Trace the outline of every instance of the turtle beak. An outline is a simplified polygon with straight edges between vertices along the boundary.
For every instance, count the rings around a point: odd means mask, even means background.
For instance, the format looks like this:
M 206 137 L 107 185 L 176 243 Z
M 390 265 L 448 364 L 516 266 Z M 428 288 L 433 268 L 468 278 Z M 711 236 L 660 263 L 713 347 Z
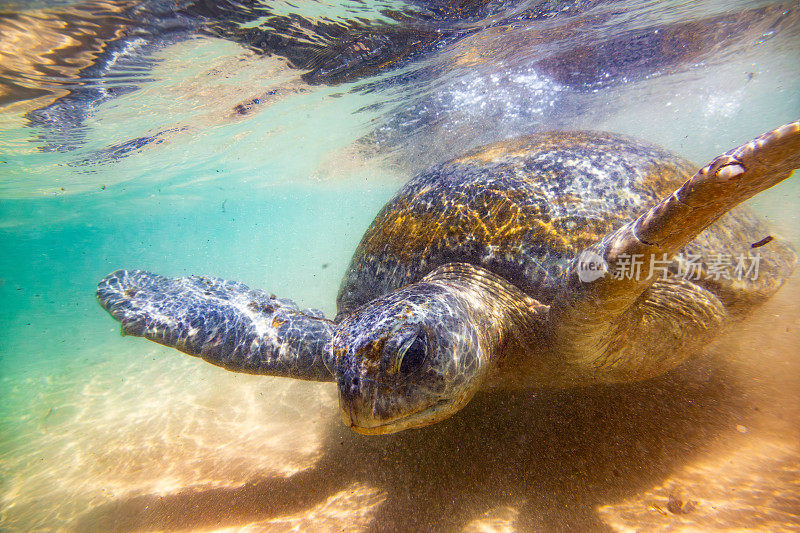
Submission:
M 400 430 L 394 427 L 392 423 L 387 424 L 387 416 L 381 416 L 378 406 L 392 396 L 392 391 L 386 386 L 376 381 L 353 374 L 346 373 L 337 380 L 339 391 L 339 403 L 342 420 L 346 426 L 359 433 L 369 435 L 390 433 Z
M 363 401 L 363 396 L 361 392 L 361 384 L 359 376 L 345 375 L 338 380 L 339 396 L 339 405 L 343 423 L 349 427 L 355 427 L 360 419 L 359 414 L 365 410 L 360 408 Z
M 345 375 L 338 380 L 340 413 L 344 424 L 355 432 L 365 435 L 377 435 L 394 433 L 407 429 L 422 427 L 439 421 L 451 415 L 453 402 L 443 399 L 434 402 L 430 405 L 419 406 L 415 409 L 411 408 L 402 401 L 402 396 L 387 386 L 374 380 L 357 376 Z
M 404 427 L 395 427 L 393 423 L 388 423 L 384 420 L 371 416 L 371 412 L 369 408 L 360 408 L 361 406 L 343 401 L 340 395 L 340 410 L 342 421 L 347 427 L 360 434 L 365 435 L 376 435 L 392 433 L 405 429 Z
M 348 427 L 358 433 L 365 434 L 379 434 L 371 430 L 380 425 L 380 421 L 372 420 L 367 417 L 362 416 L 360 412 L 351 405 L 345 403 L 340 400 L 340 411 L 343 423 Z
M 447 418 L 453 413 L 452 402 L 442 400 L 422 410 L 398 416 L 388 420 L 370 416 L 370 410 L 360 410 L 343 402 L 340 396 L 340 410 L 343 423 L 355 432 L 364 435 L 379 435 L 395 433 L 403 430 L 417 428 L 433 424 Z
M 357 432 L 367 434 L 376 434 L 368 429 L 383 425 L 384 421 L 374 416 L 374 401 L 378 392 L 379 384 L 352 374 L 345 374 L 338 380 L 340 413 L 344 424 Z

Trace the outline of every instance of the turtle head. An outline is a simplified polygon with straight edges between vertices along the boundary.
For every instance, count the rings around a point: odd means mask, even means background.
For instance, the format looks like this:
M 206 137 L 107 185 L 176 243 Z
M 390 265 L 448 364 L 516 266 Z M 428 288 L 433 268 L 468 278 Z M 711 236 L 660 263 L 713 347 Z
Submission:
M 385 434 L 436 423 L 452 415 L 464 406 L 480 386 L 490 366 L 491 352 L 497 341 L 479 327 L 483 317 L 477 316 L 467 297 L 454 288 L 437 283 L 419 282 L 397 290 L 368 303 L 344 319 L 337 328 L 332 339 L 332 371 L 338 384 L 341 414 L 345 424 L 361 434 Z

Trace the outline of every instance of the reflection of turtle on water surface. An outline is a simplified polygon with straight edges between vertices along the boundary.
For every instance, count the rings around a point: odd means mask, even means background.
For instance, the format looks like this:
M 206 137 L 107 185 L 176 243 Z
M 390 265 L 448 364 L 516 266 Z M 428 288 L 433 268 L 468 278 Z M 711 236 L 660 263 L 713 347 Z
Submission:
M 479 149 L 413 178 L 380 212 L 365 234 L 344 277 L 334 321 L 315 310 L 300 310 L 293 302 L 219 278 L 195 277 L 172 279 L 141 271 L 115 271 L 100 283 L 97 294 L 102 306 L 121 322 L 124 334 L 143 336 L 234 371 L 337 382 L 343 421 L 359 433 L 382 434 L 435 423 L 456 413 L 483 387 L 571 386 L 640 380 L 666 372 L 691 355 L 729 318 L 736 318 L 775 292 L 791 272 L 797 257 L 785 243 L 773 242 L 762 251 L 757 275 L 719 271 L 721 256 L 734 260 L 767 232 L 739 203 L 787 178 L 800 164 L 800 122 L 793 122 L 719 156 L 692 176 L 691 164 L 660 149 L 614 135 L 597 133 L 552 133 L 506 141 Z M 701 277 L 681 276 L 681 254 L 700 256 Z M 603 267 L 586 276 L 588 262 Z
M 0 33 L 10 36 L 7 45 L 20 47 L 0 51 L 16 60 L 0 66 L 0 105 L 56 93 L 57 100 L 28 114 L 30 121 L 62 129 L 80 125 L 95 104 L 136 89 L 138 81 L 129 74 L 152 63 L 151 54 L 160 47 L 204 33 L 231 40 L 254 51 L 285 58 L 291 67 L 306 71 L 302 76 L 310 84 L 334 84 L 355 80 L 402 65 L 411 59 L 487 30 L 493 32 L 477 43 L 470 42 L 469 49 L 490 63 L 525 62 L 563 84 L 578 87 L 594 87 L 674 70 L 736 43 L 760 40 L 796 20 L 796 5 L 778 4 L 684 21 L 631 29 L 616 35 L 582 38 L 622 13 L 601 0 L 564 2 L 504 0 L 437 1 L 419 0 L 402 10 L 388 8 L 382 11 L 383 22 L 356 16 L 338 19 L 295 13 L 282 13 L 269 3 L 251 0 L 240 2 L 189 0 L 166 2 L 158 0 L 119 0 L 108 2 L 89 1 L 36 13 L 33 18 L 11 13 L 6 21 L 0 21 Z M 71 80 L 87 79 L 92 83 L 66 83 Z M 54 85 L 49 82 L 55 74 L 61 82 Z M 547 19 L 549 27 L 536 24 Z M 67 38 L 69 47 L 58 44 Z
M 790 17 L 791 6 L 781 4 L 719 14 L 689 21 L 673 22 L 633 28 L 616 35 L 587 41 L 579 35 L 624 13 L 605 0 L 572 0 L 557 2 L 545 0 L 417 0 L 408 3 L 416 9 L 382 11 L 392 23 L 371 23 L 358 19 L 335 22 L 309 19 L 297 15 L 281 16 L 259 2 L 216 2 L 212 8 L 201 2 L 192 3 L 186 11 L 205 20 L 204 31 L 236 41 L 260 53 L 274 54 L 287 58 L 293 67 L 307 71 L 302 77 L 311 84 L 339 84 L 384 71 L 473 35 L 489 30 L 493 33 L 481 42 L 470 42 L 470 49 L 488 63 L 512 60 L 507 54 L 532 63 L 534 67 L 564 84 L 578 87 L 604 85 L 623 79 L 628 81 L 660 71 L 667 72 L 683 64 L 699 60 L 714 49 L 729 46 L 749 36 L 760 40 L 767 31 L 773 32 Z M 537 22 L 560 20 L 563 25 L 541 25 Z

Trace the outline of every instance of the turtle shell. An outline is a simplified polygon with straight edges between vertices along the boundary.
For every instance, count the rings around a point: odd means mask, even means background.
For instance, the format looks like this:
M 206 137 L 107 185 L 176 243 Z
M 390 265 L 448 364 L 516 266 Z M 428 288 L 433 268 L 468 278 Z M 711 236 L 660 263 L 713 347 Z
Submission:
M 699 166 L 658 147 L 615 134 L 592 132 L 551 132 L 493 143 L 433 168 L 410 180 L 382 209 L 364 235 L 345 274 L 338 299 L 339 318 L 382 294 L 419 280 L 438 266 L 453 262 L 471 263 L 492 271 L 543 303 L 550 303 L 557 293 L 559 277 L 573 258 L 587 246 L 635 218 L 690 178 Z M 693 265 L 698 284 L 706 284 L 729 306 L 770 295 L 790 273 L 796 258 L 788 245 L 775 241 L 760 249 L 759 273 L 756 279 L 717 276 L 712 256 L 741 254 L 750 250 L 750 245 L 768 235 L 768 230 L 745 208 L 736 208 L 698 236 L 668 268 L 672 276 L 685 267 L 684 255 L 701 256 Z M 711 269 L 717 279 L 706 279 Z

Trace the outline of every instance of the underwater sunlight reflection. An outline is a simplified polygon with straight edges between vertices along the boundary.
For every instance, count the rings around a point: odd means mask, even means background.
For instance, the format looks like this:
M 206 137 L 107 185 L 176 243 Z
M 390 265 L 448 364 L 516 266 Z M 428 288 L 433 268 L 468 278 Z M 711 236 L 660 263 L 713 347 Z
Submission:
M 560 389 L 480 390 L 460 412 L 436 424 L 386 435 L 360 436 L 341 424 L 337 385 L 231 372 L 142 339 L 119 336 L 119 324 L 98 306 L 94 288 L 117 268 L 139 268 L 169 276 L 210 275 L 245 283 L 335 317 L 337 292 L 358 243 L 382 206 L 414 175 L 484 144 L 552 130 L 595 130 L 619 133 L 654 143 L 701 164 L 769 129 L 800 118 L 800 9 L 796 2 L 579 0 L 367 1 L 46 0 L 31 2 L 0 1 L 0 394 L 0 528 L 4 531 L 635 531 L 708 530 L 797 531 L 800 525 L 800 272 L 795 271 L 776 294 L 671 371 L 644 381 Z M 746 203 L 770 225 L 770 235 L 800 250 L 800 182 L 796 174 Z

